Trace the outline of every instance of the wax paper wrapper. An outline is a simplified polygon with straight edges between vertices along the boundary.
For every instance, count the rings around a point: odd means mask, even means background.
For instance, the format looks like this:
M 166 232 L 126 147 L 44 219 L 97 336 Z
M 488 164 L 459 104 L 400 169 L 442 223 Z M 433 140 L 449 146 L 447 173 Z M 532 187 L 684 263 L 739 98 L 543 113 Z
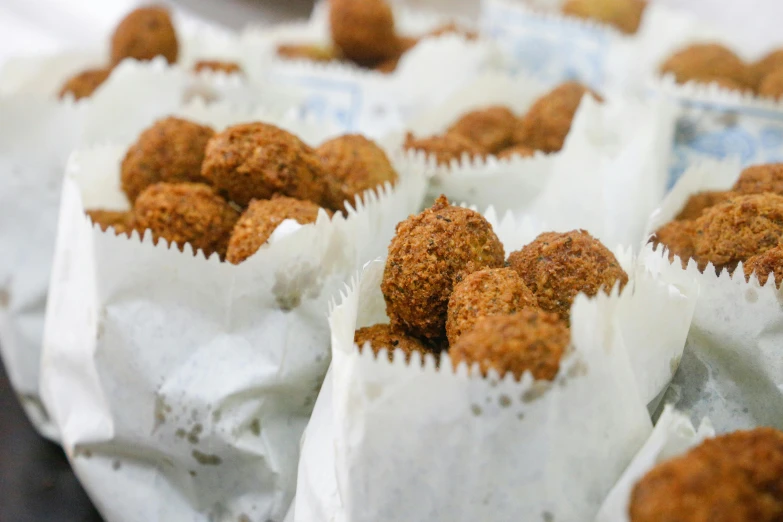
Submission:
M 695 296 L 692 284 L 679 288 L 621 253 L 620 257 L 631 273 L 631 282 L 623 294 L 601 295 L 592 301 L 579 296 L 572 312 L 572 340 L 575 350 L 563 363 L 554 383 L 536 382 L 527 373 L 520 382 L 492 374 L 485 379 L 463 365 L 454 373 L 447 355 L 442 356 L 439 371 L 430 355 L 422 368 L 417 354 L 407 366 L 399 352 L 391 364 L 382 352 L 376 359 L 369 349 L 360 354 L 352 342 L 356 328 L 387 321 L 380 285 L 385 262 L 381 259 L 369 264 L 331 313 L 333 362 L 303 440 L 297 497 L 289 520 L 315 521 L 392 520 L 545 520 L 576 521 L 595 514 L 603 499 L 652 429 L 646 405 L 652 380 L 634 370 L 639 353 L 661 351 L 656 329 L 664 319 L 681 325 L 679 339 L 667 338 L 682 347 Z M 528 222 L 519 223 L 507 217 L 494 228 L 508 250 L 520 247 L 538 233 Z
M 159 117 L 180 106 L 182 85 L 177 76 L 157 63 L 149 64 L 123 63 L 92 98 L 75 103 L 69 100 L 58 101 L 30 93 L 0 97 L 0 119 L 3 123 L 0 133 L 0 248 L 4 254 L 0 259 L 0 352 L 11 382 L 32 422 L 46 437 L 55 438 L 56 432 L 40 402 L 38 391 L 39 363 L 47 291 L 55 240 L 58 206 L 65 163 L 71 150 L 81 145 L 106 140 L 130 140 Z M 103 125 L 107 117 L 116 118 L 117 124 Z
M 761 426 L 783 427 L 783 365 L 778 348 L 783 341 L 781 337 L 781 293 L 775 286 L 774 277 L 770 277 L 766 285 L 760 286 L 755 276 L 746 281 L 741 263 L 732 276 L 725 271 L 718 276 L 711 264 L 701 274 L 692 259 L 687 270 L 699 283 L 700 293 L 682 360 L 664 399 L 664 403 L 674 405 L 697 420 L 708 415 L 719 433 Z M 728 190 L 742 170 L 736 162 L 702 162 L 687 171 L 651 219 L 650 232 L 669 221 L 676 215 L 689 195 L 704 190 Z
M 446 166 L 438 166 L 434 158 L 417 151 L 419 161 L 432 175 L 429 197 L 445 194 L 454 201 L 465 201 L 482 208 L 492 206 L 502 212 L 510 211 L 517 215 L 527 215 L 557 230 L 585 228 L 609 245 L 637 245 L 650 213 L 658 206 L 665 192 L 668 175 L 668 157 L 675 124 L 676 106 L 661 98 L 644 101 L 626 97 L 613 97 L 601 104 L 586 96 L 575 116 L 562 151 L 547 155 L 539 153 L 529 158 L 514 157 L 509 159 L 465 157 Z M 464 113 L 496 104 L 507 106 L 519 116 L 525 114 L 535 100 L 550 90 L 537 81 L 519 76 L 514 78 L 500 74 L 488 74 L 478 78 L 440 106 L 412 121 L 408 128 L 416 137 L 425 137 L 443 132 Z M 387 137 L 390 146 L 401 147 L 405 137 L 399 134 Z
M 420 206 L 425 187 L 424 177 L 405 169 L 404 159 L 392 159 L 401 176 L 397 184 L 366 193 L 363 203 L 330 220 L 324 212 L 313 225 L 279 227 L 270 243 L 239 266 L 194 254 L 188 244 L 182 253 L 164 243 L 153 245 L 149 233 L 143 240 L 105 233 L 90 224 L 83 211 L 88 208 L 122 209 L 129 206 L 119 187 L 119 164 L 127 147 L 109 145 L 75 152 L 70 159 L 64 183 L 41 366 L 41 387 L 45 404 L 60 431 L 62 443 L 72 466 L 104 518 L 115 521 L 282 520 L 295 489 L 300 437 L 308 419 L 329 362 L 328 304 L 347 279 L 366 261 L 384 252 L 398 222 Z M 186 109 L 178 113 L 220 128 L 231 117 L 214 106 Z M 310 141 L 324 138 L 307 132 L 302 123 L 270 120 Z
M 713 437 L 715 433 L 709 420 L 705 418 L 696 430 L 688 417 L 668 406 L 663 412 L 650 436 L 607 497 L 594 522 L 629 522 L 628 509 L 631 491 L 637 482 L 651 469 L 658 464 L 681 455 L 702 442 L 706 439 Z
M 274 28 L 248 28 L 242 39 L 254 48 L 263 47 L 268 55 L 275 56 L 269 78 L 274 85 L 293 86 L 306 93 L 305 107 L 309 113 L 335 120 L 347 131 L 356 131 L 379 139 L 392 130 L 401 130 L 405 121 L 423 109 L 432 106 L 483 70 L 500 67 L 500 59 L 496 46 L 490 41 L 482 39 L 470 41 L 461 36 L 453 35 L 425 39 L 404 55 L 394 73 L 385 74 L 344 63 L 317 63 L 299 60 L 293 61 L 276 58 L 277 45 L 303 43 L 329 45 L 331 41 L 326 4 L 321 4 L 307 23 L 287 24 Z M 394 12 L 396 29 L 400 34 L 419 36 L 453 19 L 412 10 L 404 6 L 397 5 Z

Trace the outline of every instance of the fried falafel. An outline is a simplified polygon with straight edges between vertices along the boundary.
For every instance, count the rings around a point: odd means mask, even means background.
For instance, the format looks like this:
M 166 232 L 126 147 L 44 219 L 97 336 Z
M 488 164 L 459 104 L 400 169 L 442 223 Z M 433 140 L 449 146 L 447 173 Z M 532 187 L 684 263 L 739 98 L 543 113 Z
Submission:
M 401 332 L 393 330 L 388 324 L 378 324 L 371 326 L 358 329 L 355 333 L 354 338 L 354 342 L 361 351 L 366 343 L 370 343 L 370 346 L 374 354 L 378 355 L 382 349 L 386 349 L 388 360 L 392 362 L 395 349 L 399 349 L 404 352 L 406 362 L 409 362 L 413 353 L 418 351 L 422 356 L 422 362 L 425 354 L 433 352 L 422 342 Z
M 458 134 L 447 134 L 425 138 L 414 138 L 413 133 L 407 133 L 404 145 L 405 150 L 414 150 L 423 151 L 435 157 L 436 161 L 439 166 L 448 166 L 453 160 L 461 161 L 465 154 L 472 158 L 486 156 L 486 151 L 472 141 Z
M 116 65 L 126 58 L 131 58 L 144 61 L 151 60 L 161 54 L 171 65 L 177 61 L 179 50 L 176 32 L 168 10 L 160 6 L 148 6 L 138 8 L 130 12 L 119 24 L 116 28 L 111 39 L 111 64 Z
M 448 128 L 447 134 L 458 134 L 477 144 L 483 150 L 491 154 L 495 154 L 512 145 L 515 130 L 518 124 L 517 118 L 508 108 L 501 106 L 492 106 L 472 111 L 464 115 Z
M 747 280 L 755 273 L 760 285 L 765 285 L 771 274 L 774 278 L 776 287 L 779 287 L 783 279 L 783 246 L 779 245 L 761 254 L 750 257 L 747 261 L 743 263 L 743 269 Z
M 82 71 L 71 77 L 63 84 L 58 94 L 58 98 L 64 98 L 67 94 L 71 94 L 75 100 L 90 97 L 108 78 L 111 73 L 111 69 L 107 68 L 95 68 Z

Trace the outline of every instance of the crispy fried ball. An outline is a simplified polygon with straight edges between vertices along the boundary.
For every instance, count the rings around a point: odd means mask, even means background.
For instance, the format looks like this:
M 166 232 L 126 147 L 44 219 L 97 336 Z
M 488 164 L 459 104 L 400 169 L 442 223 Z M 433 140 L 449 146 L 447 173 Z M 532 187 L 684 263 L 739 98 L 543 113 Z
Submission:
M 761 285 L 765 285 L 770 275 L 774 275 L 775 285 L 779 287 L 783 278 L 783 247 L 779 245 L 761 254 L 749 258 L 743 265 L 744 272 L 748 281 L 751 275 L 755 273 L 758 280 Z
M 465 28 L 460 26 L 454 22 L 450 22 L 439 26 L 427 33 L 427 36 L 432 37 L 438 37 L 453 34 L 461 36 L 470 41 L 474 41 L 478 39 L 478 34 L 474 31 Z
M 673 262 L 675 256 L 679 256 L 683 268 L 687 268 L 688 262 L 694 255 L 694 242 L 695 226 L 692 221 L 675 221 L 670 222 L 658 229 L 650 240 L 656 247 L 660 244 L 664 245 L 669 251 L 669 261 Z
M 177 244 L 182 252 L 185 243 L 190 243 L 195 250 L 202 250 L 207 257 L 217 252 L 222 260 L 225 256 L 232 231 L 239 217 L 239 213 L 207 185 L 196 183 L 157 183 L 146 188 L 136 200 L 134 207 L 135 222 L 139 230 L 150 229 L 156 242 L 160 237 Z
M 105 233 L 111 227 L 114 231 L 116 236 L 124 233 L 129 235 L 134 228 L 135 219 L 132 211 L 116 211 L 100 209 L 91 209 L 86 212 L 93 224 L 98 224 L 101 230 Z
M 567 0 L 562 9 L 562 13 L 585 19 L 590 19 L 610 25 L 627 34 L 633 34 L 637 32 L 647 3 L 641 0 Z
M 393 330 L 388 324 L 377 324 L 372 326 L 358 329 L 355 333 L 354 343 L 358 345 L 360 352 L 366 343 L 370 343 L 372 351 L 377 355 L 382 349 L 386 349 L 388 360 L 392 362 L 395 349 L 399 349 L 404 352 L 406 361 L 410 361 L 411 355 L 415 352 L 420 352 L 422 355 L 422 362 L 424 354 L 432 353 L 431 349 L 420 341 L 401 332 Z
M 445 341 L 448 303 L 453 287 L 471 273 L 486 268 L 498 268 L 504 265 L 504 248 L 487 221 L 475 211 L 450 205 L 445 197 L 441 195 L 430 209 L 409 218 L 397 225 L 396 234 L 390 245 L 381 287 L 386 303 L 386 311 L 393 327 L 421 339 L 425 339 L 435 344 Z
M 94 68 L 85 70 L 73 76 L 66 81 L 61 88 L 58 94 L 59 98 L 64 98 L 67 94 L 71 94 L 77 100 L 91 96 L 98 87 L 108 78 L 111 73 L 111 69 L 107 68 Z
M 707 209 L 695 222 L 695 256 L 705 265 L 711 261 L 718 271 L 725 268 L 732 272 L 740 261 L 745 261 L 755 255 L 763 253 L 777 245 L 783 237 L 783 196 L 769 193 L 737 196 Z
M 419 150 L 435 157 L 438 165 L 447 166 L 454 160 L 461 161 L 464 154 L 466 154 L 473 158 L 478 157 L 484 157 L 487 152 L 478 145 L 470 140 L 458 134 L 447 134 L 425 138 L 414 138 L 413 133 L 407 133 L 404 145 L 405 150 Z
M 286 219 L 293 219 L 302 225 L 315 222 L 320 207 L 314 203 L 281 196 L 277 196 L 267 200 L 253 200 L 242 214 L 236 224 L 231 235 L 225 260 L 235 264 L 239 264 L 252 255 L 266 242 L 278 226 Z
M 655 466 L 633 488 L 630 499 L 629 512 L 631 522 L 775 522 L 783 520 L 783 433 L 771 428 L 757 428 L 749 431 L 740 431 L 710 439 L 683 455 Z
M 277 194 L 284 195 L 325 205 L 327 177 L 315 152 L 297 137 L 290 133 L 273 125 L 262 123 L 248 123 L 230 127 L 212 137 L 207 144 L 201 174 L 221 191 L 225 192 L 231 200 L 244 207 L 253 199 L 268 199 Z
M 399 44 L 395 31 L 393 14 L 390 5 L 383 0 L 330 0 L 330 11 L 329 16 L 331 28 L 332 39 L 347 58 L 360 64 L 376 63 L 393 57 L 398 54 Z
M 227 74 L 243 73 L 243 72 L 239 64 L 235 62 L 214 60 L 200 60 L 194 66 L 194 72 L 198 73 L 204 71 L 221 72 Z
M 460 282 L 455 285 L 449 300 L 446 327 L 447 336 L 450 345 L 454 345 L 461 336 L 470 331 L 481 317 L 496 315 L 508 315 L 527 307 L 537 307 L 537 301 L 531 290 L 527 287 L 522 279 L 512 268 L 494 268 L 481 270 L 468 275 Z
M 497 158 L 504 159 L 518 157 L 525 158 L 534 156 L 536 151 L 532 148 L 525 145 L 514 145 L 514 146 L 504 149 L 497 154 Z
M 344 57 L 339 49 L 333 46 L 327 46 L 315 44 L 280 44 L 277 49 L 277 55 L 282 58 L 289 59 L 301 59 L 319 62 L 328 62 L 340 60 Z
M 364 191 L 382 186 L 385 182 L 396 183 L 398 175 L 383 149 L 374 142 L 357 133 L 338 137 L 323 143 L 316 149 L 316 153 L 320 158 L 324 170 L 328 173 L 330 181 L 327 198 L 330 207 L 334 209 L 343 210 L 346 200 L 353 206 L 355 196 L 361 196 Z
M 675 220 L 692 220 L 698 218 L 704 210 L 726 200 L 735 195 L 733 191 L 703 191 L 690 196 L 683 208 L 675 218 Z
M 567 322 L 570 317 L 570 310 L 575 297 L 580 292 L 593 297 L 602 289 L 608 293 L 619 280 L 621 290 L 628 281 L 628 277 L 611 251 L 584 230 L 575 230 L 565 233 L 542 233 L 532 242 L 521 249 L 509 255 L 508 265 L 518 273 L 537 298 L 539 307 L 546 311 L 558 313 Z
M 602 98 L 583 85 L 576 82 L 566 82 L 540 98 L 533 104 L 527 114 L 519 121 L 514 136 L 514 142 L 528 147 L 546 152 L 555 152 L 561 149 L 570 130 L 572 121 L 584 95 L 588 93 L 592 94 L 597 100 L 602 101 Z
M 169 117 L 157 121 L 149 128 L 142 132 L 138 139 L 128 150 L 121 164 L 121 187 L 132 203 L 147 186 L 159 182 L 202 182 L 201 169 L 207 143 L 215 132 L 209 127 L 176 117 Z
M 732 81 L 744 88 L 752 88 L 754 83 L 750 69 L 737 55 L 723 45 L 706 43 L 708 44 L 696 44 L 676 52 L 661 65 L 660 70 L 662 74 L 672 73 L 678 83 L 686 83 L 690 81 L 696 81 L 702 83 L 706 83 L 717 78 L 721 78 Z
M 781 69 L 773 72 L 766 76 L 760 84 L 758 89 L 758 93 L 761 97 L 772 98 L 779 100 L 783 94 L 783 69 Z
M 740 194 L 759 194 L 767 192 L 772 192 L 783 196 L 783 163 L 775 163 L 773 164 L 754 165 L 744 169 L 735 183 L 733 187 L 734 191 Z
M 475 143 L 482 149 L 490 153 L 496 153 L 512 145 L 513 137 L 518 122 L 516 117 L 508 108 L 501 106 L 492 106 L 486 108 L 472 111 L 462 116 L 447 130 L 447 134 L 456 134 L 462 136 Z
M 760 86 L 762 81 L 769 75 L 778 70 L 783 68 L 783 49 L 779 49 L 770 52 L 758 61 L 751 65 L 751 69 L 754 77 L 756 86 Z
M 450 347 L 449 352 L 454 368 L 463 361 L 470 365 L 478 363 L 482 373 L 486 376 L 490 368 L 496 370 L 501 377 L 510 371 L 518 381 L 528 370 L 536 380 L 553 380 L 558 373 L 560 361 L 570 344 L 570 332 L 566 323 L 555 314 L 532 308 L 525 308 L 510 315 L 498 315 L 482 317 L 476 323 L 472 329 L 460 337 L 456 343 Z
M 126 58 L 131 58 L 144 61 L 152 59 L 159 55 L 163 56 L 170 64 L 176 63 L 178 56 L 178 44 L 176 32 L 167 9 L 159 6 L 140 7 L 132 11 L 121 21 L 114 31 L 111 41 L 111 65 L 116 65 Z

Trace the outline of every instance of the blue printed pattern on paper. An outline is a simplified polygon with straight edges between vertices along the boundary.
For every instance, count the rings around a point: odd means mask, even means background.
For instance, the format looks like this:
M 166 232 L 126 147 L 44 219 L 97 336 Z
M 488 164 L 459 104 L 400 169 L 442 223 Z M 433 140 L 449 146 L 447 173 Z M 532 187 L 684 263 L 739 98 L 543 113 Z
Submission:
M 346 131 L 355 131 L 359 122 L 363 106 L 362 92 L 361 88 L 356 82 L 331 79 L 315 76 L 308 76 L 280 74 L 274 80 L 280 84 L 291 84 L 304 91 L 306 96 L 302 111 L 304 117 L 314 117 L 323 121 L 332 121 Z
M 577 80 L 587 84 L 596 89 L 601 89 L 605 76 L 605 69 L 612 38 L 611 34 L 600 28 L 562 22 L 512 7 L 491 3 L 485 11 L 483 21 L 483 28 L 508 54 L 514 61 L 513 66 L 517 72 L 523 72 L 548 83 L 556 83 L 567 80 Z

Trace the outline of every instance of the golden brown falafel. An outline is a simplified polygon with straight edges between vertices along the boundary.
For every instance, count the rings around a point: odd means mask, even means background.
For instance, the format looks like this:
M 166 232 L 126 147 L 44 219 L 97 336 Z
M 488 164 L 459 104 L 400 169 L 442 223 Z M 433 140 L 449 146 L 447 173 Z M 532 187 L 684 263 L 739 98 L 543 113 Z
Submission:
M 277 194 L 310 201 L 323 205 L 329 204 L 325 201 L 327 182 L 327 177 L 314 150 L 292 134 L 275 126 L 259 122 L 232 126 L 213 136 L 207 144 L 201 174 L 219 190 L 225 192 L 230 200 L 244 207 L 253 199 L 268 199 Z
M 114 231 L 115 235 L 124 234 L 129 235 L 134 228 L 134 216 L 132 211 L 116 211 L 100 209 L 90 209 L 85 211 L 93 224 L 98 224 L 101 230 L 105 232 L 111 227 Z
M 718 271 L 725 268 L 732 272 L 740 261 L 745 261 L 754 255 L 761 254 L 776 246 L 783 237 L 783 196 L 770 193 L 762 194 L 740 195 L 707 209 L 695 222 L 694 255 L 704 267 L 710 261 Z
M 147 186 L 158 182 L 202 182 L 201 169 L 207 143 L 215 133 L 210 127 L 176 117 L 168 117 L 157 121 L 150 127 L 142 132 L 137 140 L 128 150 L 121 164 L 121 187 L 132 203 Z
M 602 288 L 608 294 L 619 280 L 621 290 L 628 281 L 628 276 L 619 264 L 613 253 L 599 241 L 583 230 L 575 230 L 565 233 L 548 232 L 540 234 L 535 240 L 521 249 L 509 255 L 507 264 L 519 274 L 536 297 L 540 308 L 546 311 L 558 313 L 562 319 L 569 321 L 571 307 L 578 292 L 594 297 Z
M 355 333 L 354 342 L 361 351 L 366 343 L 370 343 L 373 353 L 377 355 L 383 349 L 387 349 L 387 356 L 389 361 L 393 360 L 394 350 L 399 349 L 405 353 L 405 360 L 409 362 L 412 354 L 415 352 L 420 352 L 422 356 L 422 363 L 425 354 L 429 353 L 433 353 L 427 346 L 418 340 L 403 333 L 392 329 L 389 324 L 377 324 L 372 326 L 358 329 Z
M 553 380 L 557 374 L 562 356 L 567 352 L 570 344 L 570 332 L 567 324 L 555 314 L 532 308 L 525 308 L 510 315 L 485 316 L 479 319 L 471 330 L 460 337 L 456 344 L 450 347 L 449 352 L 454 368 L 463 361 L 469 364 L 478 363 L 482 373 L 486 376 L 490 368 L 496 370 L 501 377 L 510 371 L 518 381 L 528 370 L 536 380 Z
M 134 208 L 135 223 L 139 230 L 151 230 L 155 241 L 162 237 L 169 242 L 175 242 L 183 252 L 185 243 L 190 243 L 195 251 L 202 250 L 207 258 L 216 251 L 222 260 L 225 256 L 232 230 L 239 217 L 239 213 L 207 185 L 196 183 L 157 183 L 146 188 L 135 201 Z
M 642 0 L 567 0 L 562 8 L 562 13 L 584 19 L 590 19 L 610 25 L 627 34 L 637 33 L 647 2 Z
M 759 96 L 767 98 L 772 98 L 779 101 L 783 94 L 783 69 L 774 71 L 763 78 L 759 86 L 758 91 Z
M 116 65 L 127 57 L 143 61 L 150 60 L 161 54 L 170 64 L 176 63 L 178 56 L 178 44 L 176 32 L 167 9 L 159 6 L 149 6 L 135 9 L 128 14 L 119 24 L 114 31 L 111 41 L 111 64 Z
M 470 140 L 458 134 L 447 134 L 425 138 L 414 138 L 413 133 L 407 133 L 404 145 L 405 150 L 416 150 L 423 151 L 430 155 L 434 156 L 438 165 L 447 166 L 454 160 L 461 161 L 465 154 L 472 158 L 486 156 L 486 151 Z
M 266 242 L 278 226 L 286 219 L 293 219 L 302 225 L 315 222 L 320 207 L 312 202 L 281 196 L 276 196 L 268 200 L 253 200 L 242 214 L 234 227 L 227 249 L 226 260 L 235 264 L 239 264 L 252 255 Z
M 733 52 L 724 46 L 712 43 L 692 45 L 677 52 L 671 56 L 661 65 L 660 70 L 662 74 L 673 74 L 677 83 L 683 84 L 692 81 L 704 83 L 720 78 L 731 81 L 745 88 L 754 88 L 752 73 L 746 63 Z
M 751 69 L 757 88 L 758 88 L 766 77 L 780 69 L 783 69 L 783 49 L 778 49 L 770 52 L 758 61 L 751 65 Z
M 655 466 L 633 487 L 629 505 L 629 513 L 631 522 L 776 522 L 783 519 L 783 432 L 769 428 L 757 428 L 749 431 L 741 431 L 707 440 L 684 455 Z
M 518 123 L 516 116 L 507 108 L 502 106 L 493 106 L 468 112 L 447 129 L 447 134 L 458 134 L 477 144 L 482 149 L 489 153 L 494 154 L 512 145 L 514 133 Z
M 667 248 L 669 253 L 668 257 L 670 262 L 673 262 L 675 256 L 679 256 L 683 268 L 686 268 L 690 259 L 694 257 L 694 244 L 695 226 L 692 221 L 683 220 L 683 221 L 676 220 L 670 222 L 658 229 L 650 240 L 657 247 L 660 243 Z
M 383 0 L 330 0 L 329 18 L 330 22 L 332 39 L 346 57 L 362 66 L 380 62 L 398 55 L 399 43 L 395 33 L 394 18 L 390 5 Z
M 521 277 L 512 268 L 495 268 L 481 270 L 468 275 L 460 282 L 455 285 L 449 300 L 446 327 L 447 336 L 450 345 L 454 345 L 461 336 L 470 331 L 481 317 L 496 315 L 507 315 L 528 307 L 537 307 L 537 301 L 531 290 L 527 287 Z
M 444 24 L 443 24 L 428 32 L 426 36 L 433 37 L 438 37 L 452 34 L 461 36 L 470 41 L 474 41 L 478 39 L 478 34 L 474 31 L 463 27 L 454 22 L 449 22 Z
M 778 288 L 783 280 L 783 246 L 779 245 L 761 254 L 750 257 L 747 261 L 743 263 L 743 269 L 747 279 L 749 280 L 750 276 L 755 273 L 760 285 L 765 285 L 770 275 L 774 276 L 775 284 Z
M 282 44 L 277 47 L 277 55 L 282 58 L 293 60 L 300 59 L 318 62 L 328 62 L 340 60 L 344 57 L 338 48 L 331 45 L 327 46 L 315 44 Z
M 497 154 L 497 157 L 501 159 L 505 159 L 517 157 L 526 158 L 534 156 L 536 151 L 532 148 L 525 145 L 515 145 L 504 149 Z
M 221 72 L 227 74 L 239 74 L 243 73 L 242 69 L 238 63 L 229 61 L 211 60 L 199 60 L 194 66 L 194 72 L 198 73 L 204 71 Z
M 383 149 L 374 142 L 359 134 L 351 134 L 341 136 L 325 142 L 316 149 L 316 153 L 320 158 L 323 167 L 329 178 L 327 199 L 330 207 L 336 210 L 344 210 L 346 201 L 355 206 L 355 196 L 361 196 L 367 190 L 381 187 L 384 183 L 388 182 L 394 185 L 398 179 L 398 175 Z
M 750 166 L 744 169 L 735 183 L 732 189 L 737 193 L 746 195 L 749 194 L 759 194 L 767 192 L 775 193 L 779 195 L 783 195 L 783 163 L 774 163 L 772 164 L 766 164 Z
M 571 127 L 572 121 L 584 95 L 589 93 L 600 102 L 602 98 L 583 85 L 576 82 L 566 82 L 540 98 L 533 104 L 526 115 L 521 118 L 514 133 L 514 143 L 549 153 L 561 150 Z
M 690 196 L 682 209 L 675 218 L 675 220 L 692 220 L 697 218 L 702 214 L 704 210 L 726 200 L 735 195 L 733 191 L 703 191 Z
M 445 197 L 441 195 L 431 208 L 409 218 L 397 225 L 396 234 L 390 245 L 381 287 L 386 303 L 386 308 L 392 327 L 434 344 L 439 344 L 445 340 L 448 303 L 453 287 L 471 273 L 486 268 L 498 268 L 504 265 L 504 249 L 488 222 L 475 211 L 450 205 Z
M 111 69 L 107 68 L 95 68 L 82 71 L 71 77 L 63 84 L 58 94 L 58 98 L 64 98 L 67 94 L 71 94 L 77 100 L 91 96 L 98 87 L 100 87 L 111 74 Z

